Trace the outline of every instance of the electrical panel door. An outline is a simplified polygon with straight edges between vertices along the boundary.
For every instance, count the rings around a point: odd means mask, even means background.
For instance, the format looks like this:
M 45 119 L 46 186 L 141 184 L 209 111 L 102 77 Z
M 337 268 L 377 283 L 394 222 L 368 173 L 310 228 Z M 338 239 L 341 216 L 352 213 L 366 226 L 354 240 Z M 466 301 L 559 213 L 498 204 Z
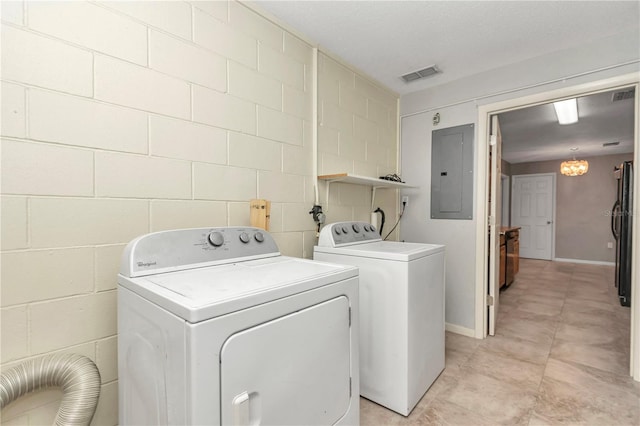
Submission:
M 431 185 L 431 219 L 472 219 L 473 185 L 473 147 L 474 127 L 473 123 L 449 128 L 432 131 Z

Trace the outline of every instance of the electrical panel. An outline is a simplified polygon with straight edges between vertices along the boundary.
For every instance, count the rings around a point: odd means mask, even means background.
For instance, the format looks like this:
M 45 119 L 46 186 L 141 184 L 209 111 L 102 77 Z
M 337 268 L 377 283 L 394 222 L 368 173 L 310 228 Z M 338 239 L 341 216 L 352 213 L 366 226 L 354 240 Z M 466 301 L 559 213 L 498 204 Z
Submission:
M 449 128 L 432 131 L 431 182 L 431 219 L 472 219 L 473 199 L 473 150 L 474 124 L 467 124 Z

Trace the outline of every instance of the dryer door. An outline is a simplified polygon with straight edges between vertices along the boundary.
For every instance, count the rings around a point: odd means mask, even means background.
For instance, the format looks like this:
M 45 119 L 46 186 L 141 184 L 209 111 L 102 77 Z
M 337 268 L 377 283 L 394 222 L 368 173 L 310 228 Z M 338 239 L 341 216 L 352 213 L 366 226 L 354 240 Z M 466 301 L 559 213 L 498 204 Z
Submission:
M 350 335 L 349 302 L 345 296 L 341 296 L 234 334 L 225 343 L 221 352 L 221 392 L 222 424 L 236 425 L 240 424 L 291 425 L 328 425 L 337 422 L 346 412 L 349 406 L 351 388 L 350 379 Z

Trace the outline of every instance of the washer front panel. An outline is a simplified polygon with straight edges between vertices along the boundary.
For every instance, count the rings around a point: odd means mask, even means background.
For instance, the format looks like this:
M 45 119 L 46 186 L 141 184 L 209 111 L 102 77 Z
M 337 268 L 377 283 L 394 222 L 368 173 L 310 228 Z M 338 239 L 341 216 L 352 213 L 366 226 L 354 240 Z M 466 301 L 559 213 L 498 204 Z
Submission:
M 314 250 L 314 259 L 328 262 L 352 265 L 359 268 L 360 321 L 360 383 L 362 396 L 406 416 L 410 413 L 422 396 L 444 368 L 444 273 L 445 247 L 441 245 L 363 239 L 348 243 L 333 236 L 332 229 L 347 226 L 341 223 L 329 225 L 321 231 L 321 238 Z

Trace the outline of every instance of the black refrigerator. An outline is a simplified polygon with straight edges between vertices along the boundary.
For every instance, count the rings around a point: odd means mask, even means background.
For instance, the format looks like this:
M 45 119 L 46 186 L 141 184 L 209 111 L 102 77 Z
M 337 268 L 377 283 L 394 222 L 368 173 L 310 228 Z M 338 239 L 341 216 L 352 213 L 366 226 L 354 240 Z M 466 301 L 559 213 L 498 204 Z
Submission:
M 633 166 L 631 161 L 626 161 L 619 166 L 614 168 L 614 175 L 617 180 L 617 199 L 612 209 L 611 226 L 613 235 L 616 241 L 615 278 L 615 286 L 617 287 L 619 299 L 622 306 L 630 306 L 631 302 L 631 279 L 632 257 L 632 240 L 633 174 Z

